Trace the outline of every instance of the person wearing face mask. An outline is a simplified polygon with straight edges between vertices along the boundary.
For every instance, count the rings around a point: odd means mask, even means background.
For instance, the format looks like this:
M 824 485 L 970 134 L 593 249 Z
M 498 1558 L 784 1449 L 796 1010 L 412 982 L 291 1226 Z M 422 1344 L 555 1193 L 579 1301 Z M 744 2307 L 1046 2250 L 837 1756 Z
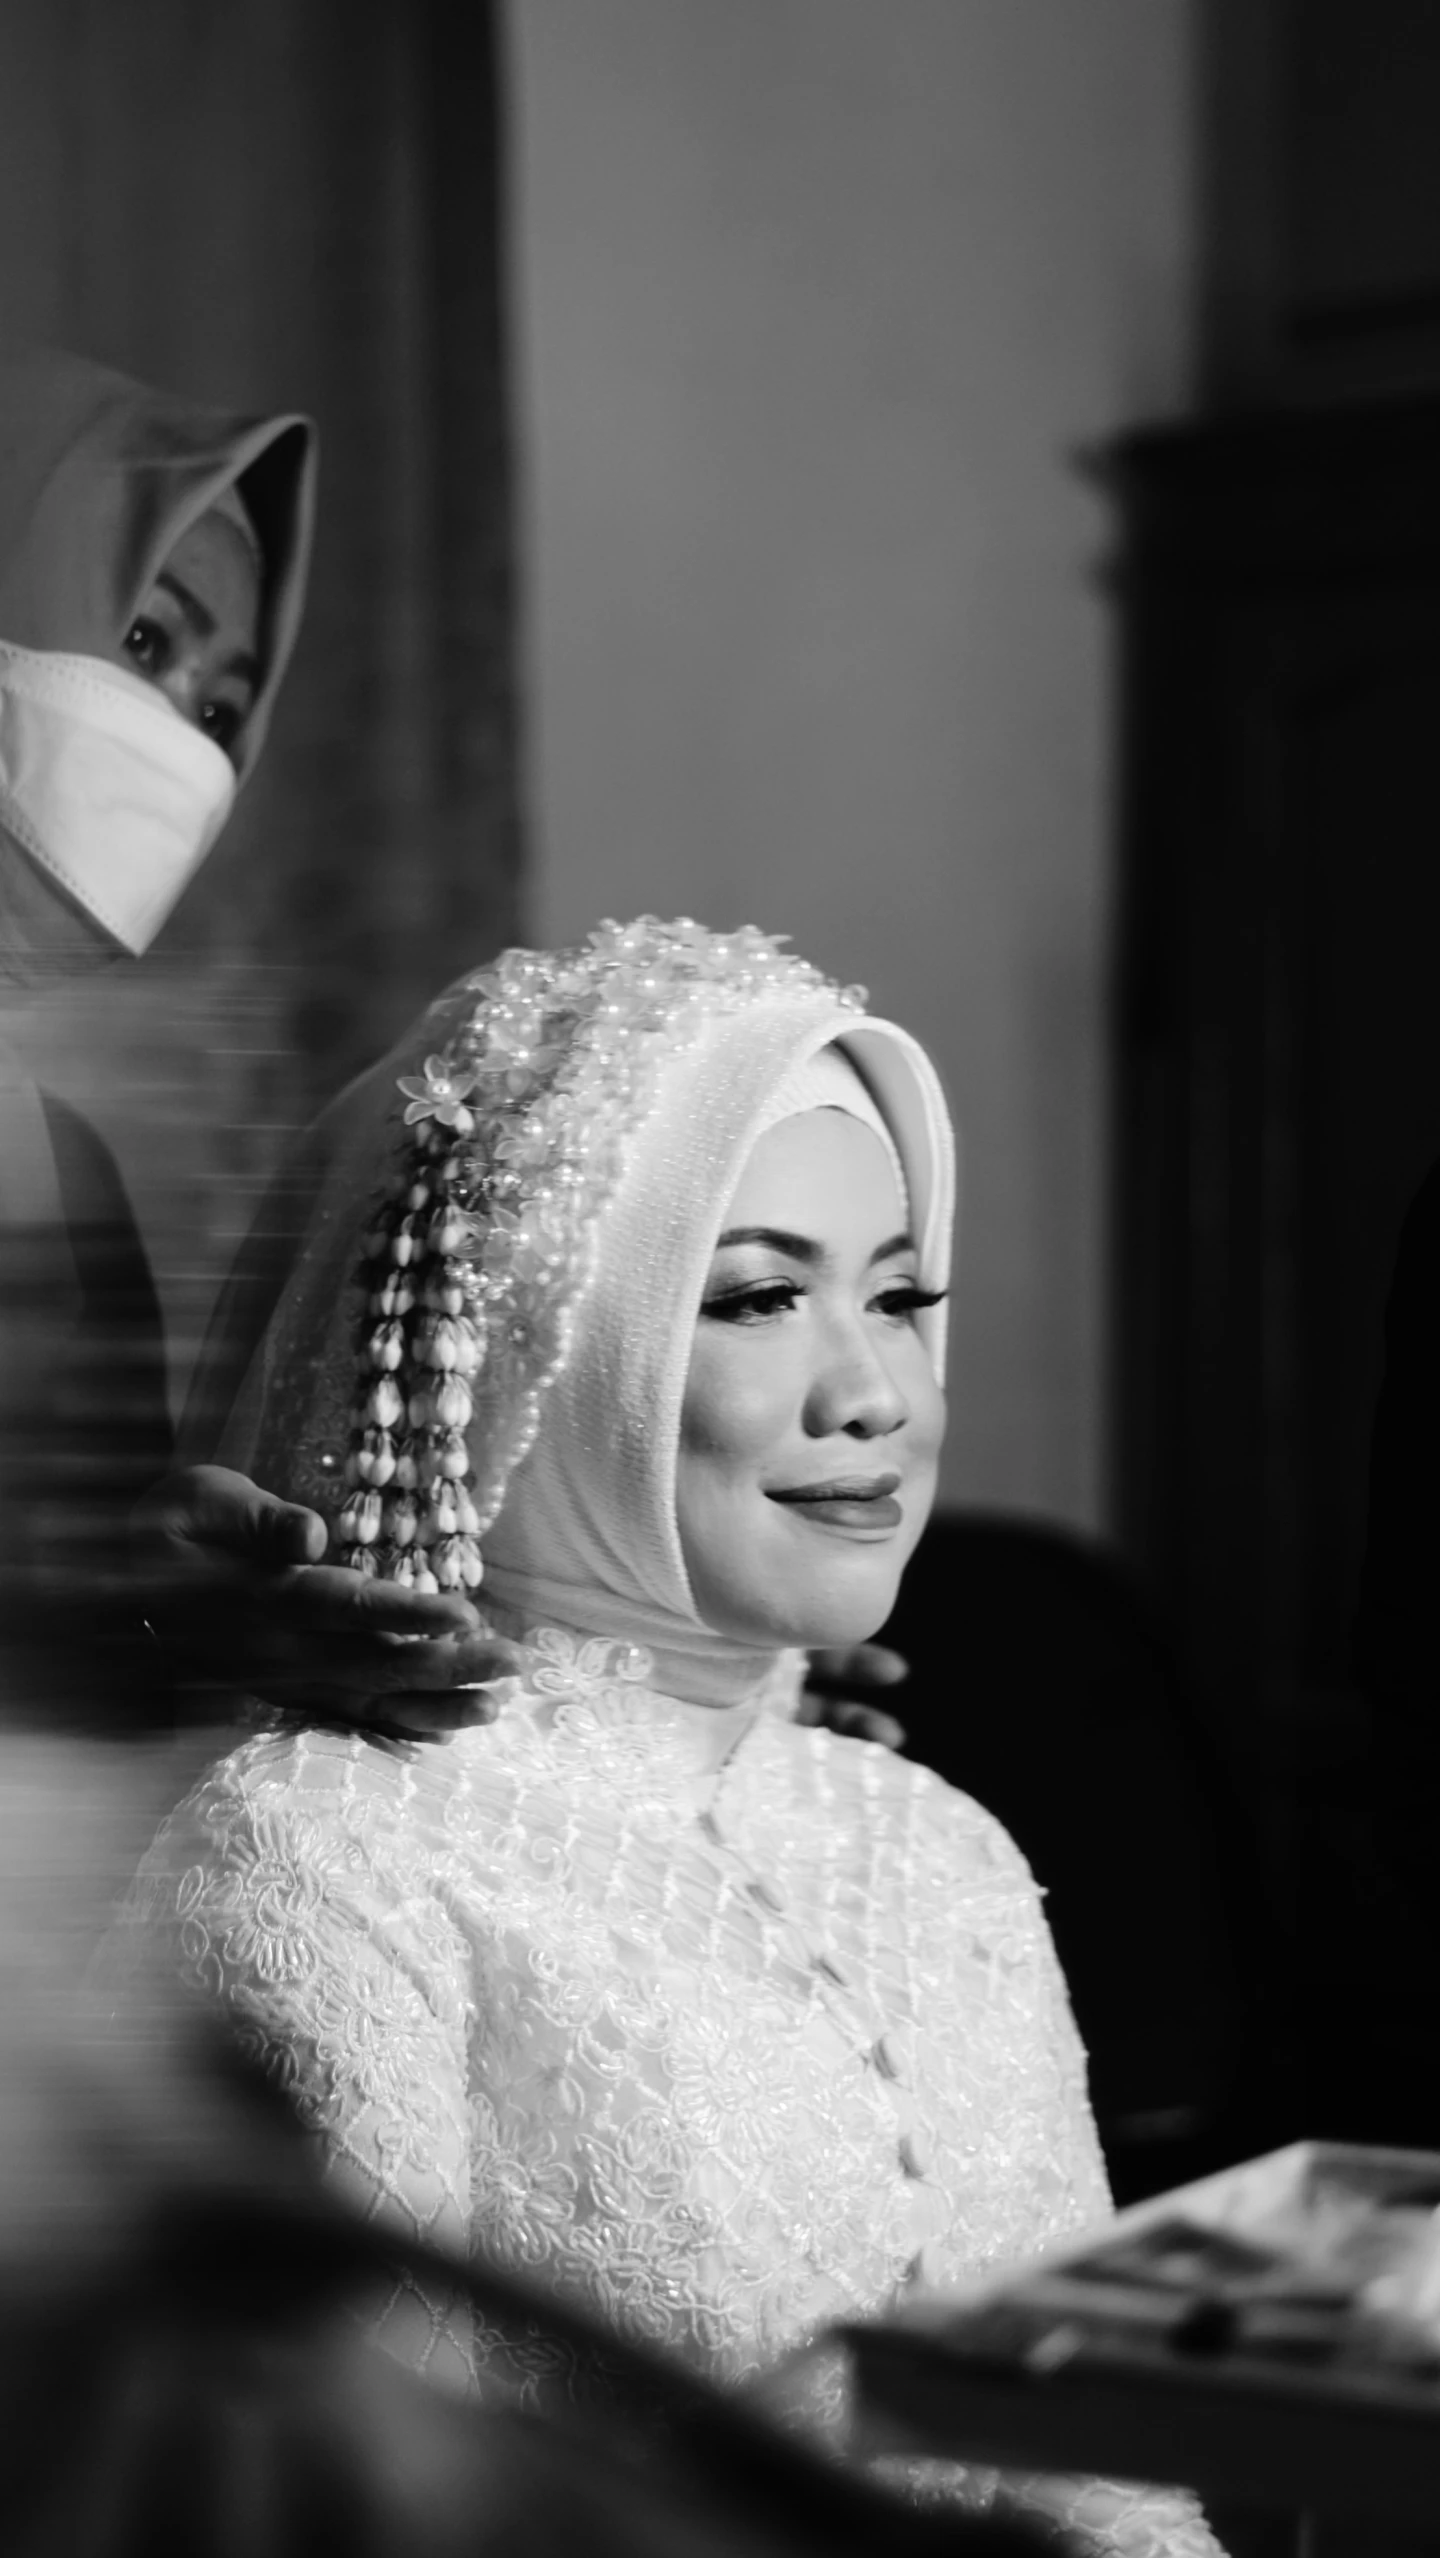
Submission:
M 302 417 L 238 418 L 181 400 L 67 353 L 0 347 L 0 991 L 19 1001 L 144 952 L 213 843 L 258 755 L 300 622 L 313 516 L 314 431 Z M 174 1581 L 224 1639 L 230 1665 L 302 1667 L 322 1645 L 335 1692 L 361 1702 L 398 1679 L 422 1689 L 490 1659 L 462 1649 L 474 1613 L 462 1603 L 390 1592 L 380 1607 L 356 1577 L 324 1566 L 321 1522 L 239 1477 L 191 1471 L 170 1478 L 140 1584 L 127 1514 L 171 1458 L 162 1333 L 154 1285 L 119 1173 L 100 1137 L 75 1110 L 37 1089 L 4 1033 L 0 1011 L 0 1577 L 13 1702 L 38 1687 L 50 1712 L 71 1701 L 92 1712 L 126 1649 L 154 1692 L 148 1617 L 163 1626 Z

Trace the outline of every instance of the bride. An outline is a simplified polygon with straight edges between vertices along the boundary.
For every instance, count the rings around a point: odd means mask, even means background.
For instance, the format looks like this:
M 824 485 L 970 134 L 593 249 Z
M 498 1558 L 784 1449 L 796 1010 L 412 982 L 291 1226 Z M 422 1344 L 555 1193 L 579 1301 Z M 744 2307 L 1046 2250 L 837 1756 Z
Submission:
M 1109 2209 L 1079 2044 L 1032 1876 L 1000 1825 L 925 1769 L 792 1720 L 803 1646 L 855 1643 L 883 1624 L 932 1502 L 939 1446 L 954 1148 L 936 1074 L 915 1042 L 766 937 L 643 920 L 559 953 L 515 951 L 446 992 L 392 1057 L 338 1104 L 308 1244 L 235 1411 L 228 1459 L 328 1516 L 346 1561 L 413 1587 L 475 1588 L 520 1653 L 496 1722 L 425 1755 L 280 1721 L 213 1767 L 162 1830 L 143 1865 L 125 1924 L 161 1934 L 186 1975 L 227 2006 L 323 2138 L 329 2171 L 367 2214 L 547 2275 L 617 2324 L 726 2381 L 763 2373 L 837 2319 L 880 2313 L 909 2286 L 969 2280 L 1083 2228 Z M 399 2283 L 377 2322 L 394 2350 L 432 2372 L 539 2400 L 550 2372 L 539 2344 L 483 2331 Z M 1215 2547 L 1189 2499 L 1074 2481 L 1031 2489 L 1106 2550 L 1195 2554 Z

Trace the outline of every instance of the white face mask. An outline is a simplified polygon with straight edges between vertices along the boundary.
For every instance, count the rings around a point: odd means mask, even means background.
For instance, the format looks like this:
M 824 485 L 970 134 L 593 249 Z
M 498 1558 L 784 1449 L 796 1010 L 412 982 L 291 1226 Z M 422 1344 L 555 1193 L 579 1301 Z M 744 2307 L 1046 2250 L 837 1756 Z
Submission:
M 0 641 L 0 823 L 103 929 L 135 956 L 147 948 L 222 828 L 235 797 L 236 775 L 224 751 L 191 725 L 154 686 L 101 658 L 20 649 Z

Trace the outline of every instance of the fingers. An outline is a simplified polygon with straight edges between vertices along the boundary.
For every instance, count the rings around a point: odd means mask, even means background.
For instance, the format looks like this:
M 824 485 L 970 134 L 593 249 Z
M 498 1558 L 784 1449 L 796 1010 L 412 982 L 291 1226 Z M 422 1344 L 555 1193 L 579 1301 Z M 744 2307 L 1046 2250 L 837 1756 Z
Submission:
M 893 1751 L 903 1748 L 908 1737 L 905 1728 L 896 1718 L 861 1700 L 828 1697 L 812 1689 L 802 1691 L 795 1720 L 806 1727 L 823 1726 L 843 1736 L 870 1741 Z
M 806 1686 L 823 1696 L 838 1696 L 853 1700 L 873 1690 L 883 1690 L 901 1683 L 909 1676 L 909 1665 L 902 1656 L 884 1646 L 867 1643 L 851 1647 L 816 1651 L 810 1655 Z
M 311 1715 L 317 1723 L 334 1730 L 362 1732 L 368 1737 L 407 1751 L 411 1744 L 447 1743 L 457 1732 L 495 1722 L 500 1710 L 500 1701 L 484 1683 L 470 1682 L 424 1691 L 402 1688 L 368 1694 L 333 1687 L 302 1687 L 283 1698 L 288 1705 Z
M 281 1502 L 261 1493 L 260 1500 L 264 1505 L 253 1516 L 254 1560 L 263 1567 L 319 1566 L 329 1543 L 325 1524 L 319 1514 L 298 1504 Z
M 472 1636 L 481 1632 L 482 1620 L 474 1604 L 459 1593 L 419 1593 L 338 1565 L 314 1564 L 286 1575 L 281 1586 L 266 1598 L 267 1613 L 272 1627 L 300 1638 L 352 1637 L 436 1638 Z
M 797 1720 L 809 1726 L 822 1725 L 847 1736 L 870 1741 L 892 1750 L 903 1747 L 907 1737 L 903 1725 L 874 1702 L 874 1693 L 897 1685 L 908 1676 L 908 1666 L 901 1656 L 883 1646 L 864 1644 L 848 1648 L 823 1650 L 811 1654 L 806 1685 L 800 1699 Z
M 458 1640 L 406 1642 L 383 1638 L 314 1644 L 289 1665 L 256 1682 L 270 1701 L 339 1731 L 357 1731 L 398 1746 L 447 1740 L 459 1731 L 495 1721 L 501 1705 L 491 1686 L 514 1675 L 519 1665 L 518 1647 L 498 1637 L 482 1636 Z
M 253 1669 L 254 1684 L 274 1702 L 288 1704 L 323 1697 L 329 1718 L 346 1725 L 368 1723 L 376 1713 L 389 1715 L 394 1699 L 423 1697 L 427 1716 L 436 1722 L 490 1719 L 483 1693 L 490 1683 L 515 1675 L 520 1660 L 515 1645 L 486 1633 L 415 1639 L 384 1634 L 306 1635 L 279 1642 L 271 1625 L 269 1657 Z
M 879 1688 L 895 1686 L 906 1681 L 910 1673 L 910 1665 L 905 1657 L 891 1648 L 875 1644 L 868 1643 L 858 1646 L 854 1658 L 866 1667 L 870 1684 Z
M 853 1700 L 836 1702 L 830 1705 L 823 1718 L 830 1728 L 845 1736 L 868 1741 L 893 1751 L 903 1747 L 907 1737 L 905 1729 L 897 1719 L 868 1704 Z
M 136 1511 L 136 1525 L 142 1537 L 159 1547 L 172 1570 L 225 1585 L 254 1573 L 319 1563 L 327 1544 L 325 1523 L 315 1511 L 272 1495 L 232 1469 L 201 1465 L 173 1472 L 147 1494 Z
M 436 1704 L 458 1690 L 462 1695 L 516 1674 L 521 1659 L 515 1646 L 495 1636 L 481 1634 L 428 1641 L 396 1643 L 392 1640 L 351 1655 L 341 1671 L 341 1683 L 353 1693 L 392 1699 L 406 1694 L 426 1697 Z M 335 1656 L 331 1652 L 328 1682 L 336 1683 Z
M 431 1743 L 445 1743 L 459 1731 L 493 1723 L 499 1715 L 499 1700 L 483 1688 L 461 1688 L 425 1693 L 402 1691 L 379 1697 L 356 1701 L 355 1727 L 385 1739 Z
M 430 1700 L 424 1718 L 428 1730 L 489 1718 L 487 1701 L 439 1705 L 449 1691 L 475 1689 L 514 1672 L 516 1647 L 490 1633 L 475 1605 L 461 1592 L 421 1593 L 329 1563 L 278 1561 L 285 1554 L 323 1544 L 324 1525 L 314 1514 L 276 1500 L 223 1469 L 202 1468 L 170 1480 L 149 1505 L 170 1521 L 161 1550 L 170 1567 L 161 1575 L 166 1639 L 204 1680 L 248 1687 L 283 1707 L 315 1707 L 347 1729 L 362 1723 L 376 1710 L 366 1701 L 418 1694 Z M 198 1541 L 194 1532 L 219 1525 L 232 1541 L 225 1547 Z M 256 1568 L 268 1538 L 272 1558 L 267 1568 Z

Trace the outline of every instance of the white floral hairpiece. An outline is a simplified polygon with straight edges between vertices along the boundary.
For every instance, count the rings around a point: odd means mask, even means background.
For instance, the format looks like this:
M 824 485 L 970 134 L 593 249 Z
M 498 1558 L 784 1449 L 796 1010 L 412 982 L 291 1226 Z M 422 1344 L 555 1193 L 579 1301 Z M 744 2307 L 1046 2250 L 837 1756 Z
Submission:
M 399 1077 L 401 1158 L 363 1237 L 366 1302 L 339 1526 L 343 1561 L 367 1573 L 422 1590 L 478 1588 L 482 1578 L 480 1540 L 498 1513 L 511 1474 L 534 1442 L 545 1392 L 563 1368 L 595 1264 L 597 1225 L 657 1093 L 657 1066 L 690 1045 L 708 1020 L 773 997 L 830 992 L 845 1009 L 864 1010 L 864 989 L 843 989 L 754 927 L 717 935 L 691 920 L 602 923 L 581 946 L 548 953 L 513 948 L 461 985 L 462 1016 L 418 1070 Z

